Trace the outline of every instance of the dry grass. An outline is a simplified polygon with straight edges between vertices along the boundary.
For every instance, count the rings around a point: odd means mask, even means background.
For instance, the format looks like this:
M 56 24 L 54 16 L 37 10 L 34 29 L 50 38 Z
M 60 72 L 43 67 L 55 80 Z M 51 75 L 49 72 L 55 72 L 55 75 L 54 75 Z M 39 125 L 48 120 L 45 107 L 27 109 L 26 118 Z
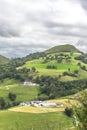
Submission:
M 63 104 L 65 108 L 66 107 L 71 107 L 79 104 L 80 103 L 76 100 L 70 99 L 56 99 L 52 100 L 48 100 L 47 102 L 51 102 Z
M 52 107 L 54 108 L 50 107 L 39 107 L 25 106 L 20 106 L 9 109 L 9 111 L 21 112 L 32 113 L 44 113 L 53 112 L 64 111 L 64 109 L 68 106 L 69 107 L 74 106 L 79 104 L 79 102 L 75 100 L 65 99 L 57 99 L 53 100 L 49 100 L 45 102 L 56 103 L 62 104 L 65 106 L 63 107 L 58 107 L 60 108 Z
M 16 107 L 9 109 L 9 111 L 22 112 L 35 113 L 44 113 L 53 112 L 64 111 L 64 108 L 50 108 L 42 107 L 38 107 L 24 106 L 18 106 L 20 107 Z

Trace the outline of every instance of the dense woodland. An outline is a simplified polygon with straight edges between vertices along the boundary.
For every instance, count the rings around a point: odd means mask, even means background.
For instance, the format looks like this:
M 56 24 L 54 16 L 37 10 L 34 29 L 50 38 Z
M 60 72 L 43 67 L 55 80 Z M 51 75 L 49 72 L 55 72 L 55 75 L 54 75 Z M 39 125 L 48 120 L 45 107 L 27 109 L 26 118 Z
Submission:
M 35 80 L 35 82 L 39 83 L 41 87 L 40 88 L 40 93 L 38 94 L 38 98 L 42 100 L 56 98 L 64 96 L 71 95 L 77 93 L 77 92 L 87 88 L 87 82 L 86 78 L 85 80 L 72 81 L 68 82 L 70 81 L 66 82 L 60 82 L 58 77 L 54 78 L 49 76 L 40 76 L 42 77 L 37 77 Z

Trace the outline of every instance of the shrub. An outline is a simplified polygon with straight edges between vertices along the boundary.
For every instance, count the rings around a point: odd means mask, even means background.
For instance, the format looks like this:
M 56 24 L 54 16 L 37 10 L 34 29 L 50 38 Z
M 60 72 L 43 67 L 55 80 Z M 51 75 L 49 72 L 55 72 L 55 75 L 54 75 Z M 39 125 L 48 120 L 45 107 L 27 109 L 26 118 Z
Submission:
M 5 105 L 5 101 L 1 96 L 0 101 L 0 109 L 4 109 L 6 104 Z
M 16 94 L 10 93 L 9 92 L 8 97 L 11 101 L 15 101 L 16 99 Z
M 50 99 L 48 98 L 50 97 L 44 94 L 39 96 L 38 95 L 38 100 L 42 100 L 42 101 Z
M 57 66 L 53 65 L 47 65 L 47 67 L 45 68 L 50 69 L 57 69 Z
M 64 112 L 67 116 L 72 117 L 73 115 L 73 109 L 71 108 L 66 107 Z

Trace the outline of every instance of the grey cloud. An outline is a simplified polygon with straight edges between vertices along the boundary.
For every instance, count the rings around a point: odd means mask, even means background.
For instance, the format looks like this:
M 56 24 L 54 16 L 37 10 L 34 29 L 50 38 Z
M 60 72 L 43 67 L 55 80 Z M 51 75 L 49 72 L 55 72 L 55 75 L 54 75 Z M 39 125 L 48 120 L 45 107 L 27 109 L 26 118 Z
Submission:
M 38 45 L 34 43 L 33 44 L 31 40 L 31 42 L 26 42 L 26 44 L 24 40 L 23 42 L 23 38 L 21 41 L 21 39 L 18 41 L 14 41 L 12 42 L 8 40 L 7 42 L 7 40 L 5 41 L 1 40 L 3 41 L 0 41 L 0 54 L 1 54 L 8 57 L 22 57 L 27 55 L 31 53 L 38 52 L 36 51 L 41 51 L 45 50 L 45 49 L 50 47 L 50 43 L 49 45 L 39 43 Z
M 68 24 L 64 23 L 60 22 L 62 23 L 52 21 L 48 21 L 46 22 L 47 21 L 43 22 L 43 25 L 47 28 L 48 32 L 54 35 L 61 36 L 73 37 L 71 38 L 75 37 L 79 38 L 78 37 L 82 38 L 86 38 L 87 36 L 87 25 L 83 24 Z
M 74 45 L 81 50 L 83 52 L 87 53 L 87 41 L 81 40 L 80 40 Z
M 63 27 L 73 29 L 71 28 L 76 28 L 87 29 L 87 25 L 77 24 L 71 24 L 61 23 L 63 22 L 60 23 L 52 21 L 46 21 L 48 22 L 44 22 L 44 25 L 49 28 L 56 28 Z
M 4 1 L 0 1 L 0 54 L 2 54 L 9 57 L 21 57 L 33 52 L 46 50 L 52 46 L 53 46 L 65 43 L 69 43 L 73 44 L 79 40 L 80 39 L 85 39 L 86 42 L 87 40 L 87 25 L 84 24 L 84 22 L 87 18 L 87 15 L 86 15 L 81 7 L 81 5 L 79 9 L 77 2 L 75 5 L 74 1 L 72 0 L 45 0 L 44 1 L 38 0 L 2 0 Z M 78 14 L 79 11 L 76 12 L 77 14 L 74 19 L 73 9 L 74 11 L 74 4 L 75 6 L 76 4 L 77 10 L 81 9 L 82 13 L 81 16 L 83 18 L 81 22 L 80 19 L 81 18 L 77 18 Z M 80 2 L 85 0 L 75 0 L 79 2 Z M 68 10 L 69 4 L 73 8 L 69 8 Z M 72 13 L 67 13 L 70 11 Z M 67 5 L 68 2 L 68 7 Z M 65 8 L 62 7 L 64 6 Z
M 87 47 L 87 41 L 81 40 L 79 40 L 76 44 L 76 46 L 82 47 L 84 47 L 82 46 Z
M 79 37 L 86 38 L 87 36 L 87 34 L 82 33 L 84 32 L 79 33 L 81 32 L 73 32 L 72 30 L 60 29 L 62 30 L 57 31 L 59 30 L 55 30 L 51 32 L 52 34 L 57 35 L 65 36 L 72 37 Z
M 85 9 L 87 12 L 87 0 L 80 0 L 81 4 L 84 10 Z
M 13 26 L 15 25 L 12 26 L 8 23 L 4 22 L 6 23 L 0 23 L 0 37 L 19 37 L 20 35 L 20 30 L 16 29 L 18 28 Z
M 86 38 L 87 36 L 87 27 L 84 25 L 74 25 L 66 24 L 58 23 L 54 24 L 50 23 L 52 24 L 46 24 L 48 28 L 48 32 L 54 35 L 61 36 L 73 37 L 71 38 L 76 37 L 78 38 L 78 37 L 82 38 Z

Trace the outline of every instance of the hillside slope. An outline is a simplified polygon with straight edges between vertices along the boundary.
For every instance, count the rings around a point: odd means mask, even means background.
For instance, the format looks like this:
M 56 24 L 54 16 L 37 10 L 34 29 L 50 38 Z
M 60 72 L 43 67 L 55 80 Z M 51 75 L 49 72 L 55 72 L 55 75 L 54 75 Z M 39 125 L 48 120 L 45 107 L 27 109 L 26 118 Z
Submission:
M 45 51 L 45 54 L 48 54 L 60 52 L 70 52 L 74 53 L 78 52 L 76 53 L 80 52 L 75 46 L 68 44 L 64 45 L 62 45 L 56 46 L 52 48 Z
M 3 64 L 5 64 L 9 62 L 9 59 L 4 56 L 0 55 L 0 65 Z

